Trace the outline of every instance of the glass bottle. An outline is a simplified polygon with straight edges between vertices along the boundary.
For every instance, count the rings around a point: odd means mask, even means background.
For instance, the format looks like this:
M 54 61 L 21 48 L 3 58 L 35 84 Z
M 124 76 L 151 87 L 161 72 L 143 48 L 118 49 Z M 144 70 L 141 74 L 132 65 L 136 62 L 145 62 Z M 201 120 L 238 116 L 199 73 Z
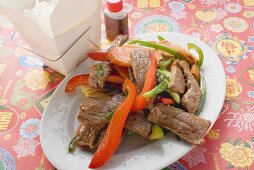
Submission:
M 109 41 L 113 41 L 117 35 L 124 34 L 124 35 L 128 35 L 128 14 L 127 12 L 123 10 L 123 1 L 121 0 L 107 0 L 107 9 L 104 10 L 105 27 L 106 31 L 106 36 Z

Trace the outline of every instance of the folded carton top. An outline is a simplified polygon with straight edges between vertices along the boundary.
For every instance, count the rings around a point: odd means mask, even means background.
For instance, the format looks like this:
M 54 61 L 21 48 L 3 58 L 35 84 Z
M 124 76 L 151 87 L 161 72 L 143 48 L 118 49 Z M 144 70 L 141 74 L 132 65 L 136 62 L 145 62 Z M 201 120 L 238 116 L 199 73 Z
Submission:
M 36 0 L 0 0 L 0 11 L 9 18 L 23 38 L 30 44 L 32 48 L 37 49 L 38 54 L 44 53 L 40 51 L 47 51 L 51 54 L 60 56 L 64 50 L 69 47 L 71 43 L 77 39 L 84 31 L 91 27 L 91 22 L 99 16 L 98 8 L 100 8 L 100 0 L 58 0 L 58 1 L 50 17 L 51 26 L 53 35 L 53 37 L 51 37 L 47 34 L 31 19 L 27 17 L 23 14 L 24 9 L 32 9 L 35 5 Z
M 53 35 L 54 36 L 56 36 L 63 33 L 72 28 L 75 27 L 83 22 L 93 15 L 94 11 L 99 8 L 100 8 L 99 0 L 74 0 L 76 1 L 70 0 L 58 0 L 58 2 L 55 7 L 50 17 Z M 24 0 L 20 1 L 14 0 L 0 0 L 0 5 L 2 5 L 9 8 L 10 10 L 17 11 L 22 15 L 25 17 L 23 14 L 24 9 L 30 9 L 34 7 L 35 5 L 36 0 Z

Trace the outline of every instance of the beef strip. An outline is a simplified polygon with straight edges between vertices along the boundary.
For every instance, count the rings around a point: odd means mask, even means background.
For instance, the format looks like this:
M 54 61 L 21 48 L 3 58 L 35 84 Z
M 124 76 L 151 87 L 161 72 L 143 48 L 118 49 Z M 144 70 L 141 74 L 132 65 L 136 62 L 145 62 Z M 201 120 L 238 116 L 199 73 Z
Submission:
M 211 122 L 207 120 L 201 118 L 193 114 L 191 114 L 180 109 L 169 105 L 164 105 L 160 103 L 150 111 L 152 112 L 148 115 L 148 120 L 165 128 L 175 133 L 180 137 L 192 144 L 202 144 L 204 143 L 204 139 L 203 139 L 207 132 L 211 124 Z
M 98 70 L 93 70 L 89 75 L 89 86 L 93 88 L 103 88 L 105 84 L 105 82 L 112 71 L 112 69 L 110 63 L 106 61 L 102 62 L 98 64 L 101 64 L 101 66 L 103 70 L 102 75 L 99 75 L 97 71 Z
M 147 70 L 150 64 L 149 49 L 145 49 L 146 48 L 142 49 L 134 49 L 132 50 L 130 55 L 131 59 L 131 64 L 133 72 L 133 75 L 135 79 L 135 83 L 137 91 L 137 93 L 140 93 L 143 87 Z
M 128 130 L 132 131 L 141 136 L 147 139 L 150 132 L 150 127 L 151 123 L 148 121 L 147 120 L 143 111 L 139 111 L 141 112 L 134 113 L 130 113 L 127 118 L 126 121 L 124 128 L 125 128 Z M 110 106 L 111 110 L 112 110 L 122 103 L 122 102 L 124 99 L 124 95 L 121 95 L 117 94 L 119 95 L 115 95 L 111 98 L 113 99 L 107 103 Z
M 192 74 L 191 74 L 189 66 L 186 61 L 181 61 L 177 62 L 178 67 L 183 71 L 186 81 L 188 91 L 187 89 L 187 91 L 183 96 L 181 99 L 181 101 L 182 105 L 186 108 L 188 112 L 193 113 L 197 110 L 200 100 L 201 95 L 201 91 L 198 83 Z
M 171 73 L 170 80 L 169 88 L 173 91 L 177 93 L 182 94 L 185 92 L 185 81 L 184 76 L 181 70 L 177 66 L 173 66 L 171 69 Z
M 91 149 L 95 148 L 97 145 L 97 140 L 99 137 L 102 130 L 106 128 L 107 124 L 105 119 L 104 117 L 108 112 L 108 108 L 104 106 L 105 101 L 101 99 L 95 98 L 89 98 L 84 101 L 80 108 L 80 112 L 78 116 L 78 120 L 79 120 L 81 124 L 79 130 L 80 128 L 81 136 L 81 140 L 77 142 L 78 145 L 83 146 L 87 146 Z
M 118 35 L 111 44 L 111 45 L 108 49 L 107 51 L 111 52 L 113 49 L 114 48 L 120 46 L 121 46 L 126 42 L 128 41 L 128 35 Z
M 133 74 L 133 70 L 130 66 L 128 69 L 128 76 L 129 80 L 131 80 L 134 84 L 135 82 L 135 78 Z
M 101 141 L 102 136 L 103 134 L 103 130 L 107 127 L 107 123 L 105 119 L 105 116 L 114 109 L 123 101 L 124 97 L 122 94 L 117 94 L 113 96 L 111 100 L 105 99 L 93 98 L 86 98 L 84 102 L 80 107 L 80 112 L 78 116 L 78 120 L 80 121 L 81 125 L 81 135 L 82 135 L 81 139 L 78 143 L 78 145 L 84 146 L 89 146 L 90 150 L 98 146 L 99 142 L 97 141 Z
M 141 136 L 145 138 L 148 138 L 150 131 L 151 123 L 148 121 L 147 120 L 143 111 L 140 111 L 136 113 L 129 113 L 128 117 L 125 123 L 125 125 L 124 127 L 128 130 L 132 131 Z
M 80 127 L 81 135 L 81 139 L 78 143 L 78 145 L 83 146 L 87 146 L 91 149 L 95 148 L 99 145 L 103 138 L 107 124 L 105 117 L 106 115 L 121 104 L 125 97 L 123 94 L 118 94 L 114 95 L 111 99 L 103 99 L 91 97 L 92 98 L 86 98 L 84 102 L 80 107 L 80 112 L 78 116 L 78 119 L 81 124 Z M 128 122 L 125 128 L 134 132 L 143 137 L 147 138 L 150 131 L 150 122 L 147 121 L 143 112 L 135 113 L 128 116 L 126 122 Z

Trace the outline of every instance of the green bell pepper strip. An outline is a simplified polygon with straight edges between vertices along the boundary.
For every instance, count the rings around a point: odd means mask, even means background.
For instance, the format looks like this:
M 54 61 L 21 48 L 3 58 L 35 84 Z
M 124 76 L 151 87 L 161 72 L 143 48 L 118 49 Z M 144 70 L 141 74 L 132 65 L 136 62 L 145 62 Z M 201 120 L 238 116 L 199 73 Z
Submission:
M 150 141 L 151 140 L 155 140 L 164 138 L 164 133 L 161 127 L 156 124 L 153 124 L 151 127 L 151 134 L 149 136 Z
M 167 167 L 164 168 L 160 170 L 173 170 L 171 168 Z
M 175 59 L 171 58 L 164 63 L 165 64 L 159 65 L 159 67 L 162 71 L 163 70 L 167 70 L 167 66 L 168 67 L 175 61 L 173 60 Z
M 177 104 L 180 104 L 180 95 L 179 94 L 168 89 L 165 91 L 174 99 Z
M 68 149 L 69 153 L 71 153 L 75 151 L 75 143 L 81 139 L 81 135 L 79 134 L 77 135 L 73 138 L 71 140 L 69 144 Z
M 153 95 L 152 95 L 152 91 L 161 84 L 162 84 L 163 84 L 163 87 L 163 89 L 160 90 L 163 90 L 164 89 L 164 86 L 166 86 L 166 85 L 164 85 L 162 82 L 166 82 L 165 81 L 167 82 L 167 87 L 164 91 L 166 91 L 174 100 L 177 104 L 180 104 L 180 95 L 178 93 L 174 92 L 169 89 L 168 90 L 169 80 L 168 82 L 165 78 L 170 79 L 171 73 L 168 71 L 166 71 L 158 69 L 156 71 L 159 75 L 163 75 L 164 77 L 164 79 L 159 85 L 155 87 L 155 88 L 148 92 L 146 93 L 150 93 L 146 95 L 151 96 L 155 96 Z M 144 96 L 145 98 L 145 93 Z M 157 95 L 156 93 L 155 95 Z
M 134 134 L 134 132 L 132 131 L 128 131 L 126 134 L 126 136 L 130 136 Z
M 157 37 L 159 41 L 161 41 L 165 40 L 165 38 L 159 35 Z
M 202 110 L 204 104 L 206 99 L 206 82 L 203 74 L 201 73 L 200 85 L 201 95 L 201 96 L 198 108 L 195 113 L 195 115 L 199 115 Z
M 130 41 L 129 44 L 141 44 L 139 45 L 148 47 L 162 50 L 169 53 L 173 55 L 175 59 L 184 60 L 184 56 L 176 51 L 170 48 L 157 44 L 156 44 L 149 42 L 138 40 L 132 40 L 134 41 Z
M 202 51 L 199 47 L 192 43 L 188 43 L 187 46 L 189 50 L 192 49 L 194 49 L 199 55 L 199 57 L 197 65 L 199 68 L 202 66 L 204 58 L 204 55 Z
M 182 140 L 181 139 L 176 133 L 175 136 L 177 140 L 178 141 Z
M 107 113 L 107 115 L 105 117 L 107 123 L 109 123 L 109 122 L 113 115 L 115 111 L 115 110 L 114 108 L 111 112 Z
M 165 78 L 162 82 L 151 90 L 147 92 L 143 95 L 145 98 L 149 98 L 148 99 L 153 97 L 165 91 L 168 87 L 169 82 L 168 82 Z
M 157 69 L 156 72 L 157 73 L 160 75 L 162 75 L 167 78 L 169 79 L 171 75 L 171 73 L 170 72 L 165 70 Z
M 103 76 L 104 72 L 103 68 L 101 64 L 97 64 L 96 66 L 96 70 L 99 76 Z

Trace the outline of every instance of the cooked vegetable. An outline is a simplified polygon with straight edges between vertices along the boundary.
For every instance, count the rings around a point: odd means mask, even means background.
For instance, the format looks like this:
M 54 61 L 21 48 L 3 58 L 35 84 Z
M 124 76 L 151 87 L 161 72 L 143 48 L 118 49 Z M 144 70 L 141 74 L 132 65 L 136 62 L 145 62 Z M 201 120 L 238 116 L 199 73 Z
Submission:
M 167 68 L 171 66 L 171 64 L 175 61 L 173 60 L 175 59 L 171 58 L 164 63 L 162 64 L 164 65 L 160 65 L 159 68 L 162 70 L 167 70 Z
M 162 97 L 161 99 L 162 103 L 166 105 L 169 104 L 170 104 L 170 105 L 175 103 L 175 101 L 173 99 L 169 98 Z
M 130 136 L 134 134 L 134 132 L 132 131 L 128 131 L 126 134 L 126 136 Z
M 156 73 L 157 61 L 153 53 L 150 52 L 150 65 L 146 73 L 145 80 L 143 88 L 141 92 L 136 98 L 134 103 L 132 107 L 132 111 L 138 111 L 144 108 L 148 103 L 149 102 L 143 95 L 147 92 L 154 88 L 156 81 Z
M 103 93 L 103 90 L 99 88 L 92 88 L 88 86 L 84 86 L 83 88 L 82 86 L 82 91 L 86 98 L 87 97 L 93 97 L 94 94 L 99 93 Z
M 103 76 L 104 72 L 102 65 L 102 63 L 101 65 L 100 63 L 96 65 L 96 70 L 99 76 Z
M 153 124 L 151 128 L 151 132 L 152 131 L 149 137 L 150 140 L 155 140 L 164 138 L 164 133 L 161 127 L 156 124 Z
M 69 80 L 65 89 L 66 93 L 74 92 L 77 86 L 83 86 L 82 91 L 85 97 L 84 103 L 80 107 L 78 119 L 81 124 L 76 132 L 76 136 L 70 141 L 68 151 L 72 153 L 75 149 L 75 143 L 80 146 L 87 146 L 91 149 L 98 147 L 91 160 L 88 168 L 97 168 L 101 167 L 107 163 L 115 152 L 126 134 L 134 133 L 146 139 L 155 140 L 163 138 L 164 136 L 163 128 L 167 129 L 189 142 L 193 144 L 202 144 L 204 135 L 206 134 L 211 122 L 203 119 L 191 113 L 198 115 L 201 111 L 205 101 L 206 95 L 206 86 L 204 78 L 200 69 L 202 65 L 204 57 L 202 50 L 194 44 L 191 43 L 187 44 L 188 49 L 183 48 L 168 41 L 163 36 L 157 36 L 158 41 L 149 41 L 133 40 L 121 46 L 127 39 L 118 43 L 113 45 L 108 52 L 96 52 L 87 54 L 91 59 L 102 62 L 91 67 L 93 71 L 89 74 L 78 75 Z M 199 56 L 195 57 L 190 51 L 192 49 L 196 50 Z M 192 133 L 186 134 L 186 123 L 192 127 L 187 130 Z M 190 108 L 195 107 L 195 109 Z
M 88 82 L 89 76 L 88 74 L 81 74 L 83 75 L 78 75 L 72 78 L 68 81 L 66 86 L 65 89 L 65 93 L 69 93 L 74 92 L 76 87 L 81 86 L 88 86 Z M 117 75 L 110 75 L 107 77 L 107 81 L 118 83 L 122 83 L 123 82 L 123 78 Z
M 192 43 L 188 43 L 187 46 L 189 50 L 192 49 L 196 50 L 199 55 L 199 57 L 197 65 L 199 68 L 202 66 L 204 58 L 204 55 L 202 51 L 199 47 Z
M 131 67 L 131 60 L 130 56 L 131 50 L 135 47 L 120 46 L 122 47 L 115 47 L 112 52 L 111 51 L 107 57 L 110 61 L 110 62 L 114 64 L 114 65 L 127 67 Z
M 149 42 L 138 40 L 134 40 L 128 43 L 131 44 L 141 44 L 139 45 L 149 47 L 162 50 L 167 52 L 173 55 L 174 57 L 175 58 L 181 60 L 185 59 L 184 58 L 184 56 L 176 51 L 170 48 L 160 45 Z
M 118 66 L 114 65 L 115 70 L 117 71 L 119 75 L 120 75 L 124 78 L 128 78 L 128 68 L 126 67 Z
M 161 41 L 165 40 L 165 38 L 159 35 L 157 37 L 159 41 Z
M 115 111 L 115 109 L 113 110 L 107 114 L 105 118 L 107 123 L 109 123 Z
M 170 72 L 165 70 L 157 69 L 156 72 L 159 73 L 159 74 L 165 76 L 163 77 L 169 79 L 171 75 L 171 73 Z
M 68 81 L 66 86 L 65 89 L 65 93 L 69 93 L 74 92 L 76 87 L 81 85 L 88 86 L 88 81 L 89 75 L 87 74 L 81 74 L 83 75 L 78 75 L 72 78 Z
M 87 53 L 88 57 L 92 59 L 92 60 L 99 61 L 108 61 L 107 55 L 108 57 L 109 52 L 93 52 L 91 53 Z
M 110 95 L 105 93 L 102 89 L 96 88 L 92 88 L 88 86 L 83 86 L 82 88 L 82 92 L 86 98 L 95 97 L 105 99 L 110 99 L 111 97 Z
M 204 104 L 206 99 L 206 82 L 203 74 L 201 74 L 200 88 L 201 90 L 201 96 L 198 108 L 196 112 L 195 111 L 195 115 L 199 115 L 202 110 Z
M 75 143 L 79 141 L 81 137 L 81 135 L 79 134 L 75 136 L 70 142 L 68 148 L 68 152 L 71 153 L 75 151 Z
M 123 83 L 124 82 L 124 78 L 120 76 L 115 74 L 112 74 L 107 77 L 107 81 L 117 83 Z
M 160 170 L 173 170 L 171 168 L 167 167 L 164 168 Z
M 174 92 L 169 89 L 166 90 L 166 91 L 174 100 L 177 104 L 180 104 L 180 95 L 178 93 Z
M 124 128 L 125 121 L 128 115 L 135 100 L 136 94 L 136 90 L 135 86 L 130 80 L 126 79 L 125 79 L 124 83 L 123 88 L 124 89 L 128 91 L 128 94 L 120 106 L 118 106 L 110 121 L 106 131 L 106 133 L 103 139 L 93 157 L 89 165 L 89 168 L 97 168 L 102 166 L 109 160 L 116 150 L 121 141 L 123 126 Z
M 165 91 L 168 87 L 169 82 L 168 82 L 165 78 L 162 82 L 151 90 L 145 93 L 143 96 L 148 99 L 153 97 Z

